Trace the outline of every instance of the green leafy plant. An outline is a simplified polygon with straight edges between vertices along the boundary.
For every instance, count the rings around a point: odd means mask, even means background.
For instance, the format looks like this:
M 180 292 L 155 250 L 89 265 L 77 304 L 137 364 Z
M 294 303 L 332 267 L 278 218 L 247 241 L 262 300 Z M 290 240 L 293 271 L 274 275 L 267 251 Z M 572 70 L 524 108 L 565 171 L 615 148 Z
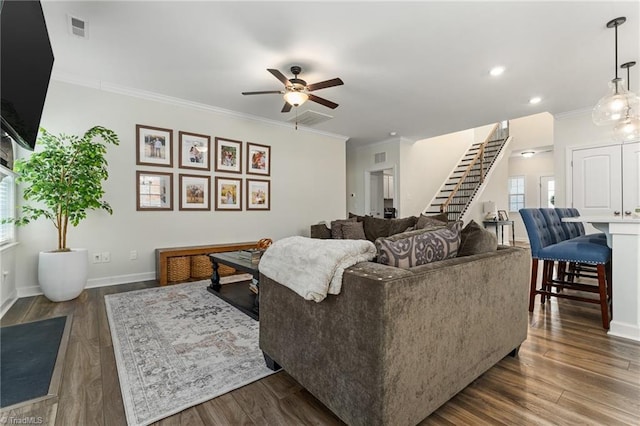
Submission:
M 105 158 L 107 143 L 118 145 L 120 140 L 113 131 L 100 126 L 94 126 L 81 137 L 62 134 L 56 136 L 41 128 L 38 143 L 43 149 L 15 162 L 14 169 L 18 175 L 17 181 L 29 185 L 24 189 L 23 200 L 37 203 L 37 207 L 25 204 L 21 207 L 22 215 L 14 219 L 8 219 L 21 227 L 41 217 L 51 220 L 56 228 L 58 235 L 58 251 L 69 251 L 67 244 L 67 233 L 69 224 L 75 227 L 87 216 L 87 211 L 101 209 L 112 214 L 112 207 L 102 199 L 104 193 L 102 182 L 108 178 L 107 163 Z

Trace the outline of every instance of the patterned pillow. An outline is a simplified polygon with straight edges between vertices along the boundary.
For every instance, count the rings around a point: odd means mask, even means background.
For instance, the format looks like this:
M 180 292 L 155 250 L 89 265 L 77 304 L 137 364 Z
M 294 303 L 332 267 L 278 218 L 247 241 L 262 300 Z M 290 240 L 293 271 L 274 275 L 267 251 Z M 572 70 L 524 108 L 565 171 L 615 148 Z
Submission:
M 387 238 L 379 238 L 375 242 L 378 253 L 377 259 L 378 263 L 382 263 L 388 265 L 403 268 L 408 268 L 449 258 L 456 257 L 460 241 L 460 233 L 463 224 L 461 220 L 448 225 L 446 228 L 441 228 L 433 230 L 425 230 L 421 232 L 414 231 L 411 236 L 393 241 Z
M 331 221 L 331 238 L 334 239 L 343 239 L 342 225 L 346 223 L 349 223 L 356 222 L 356 218 L 354 216 L 354 218 L 343 220 L 337 220 Z
M 365 240 L 366 238 L 364 231 L 363 222 L 359 222 L 351 222 L 343 223 L 342 226 L 343 239 L 360 240 Z

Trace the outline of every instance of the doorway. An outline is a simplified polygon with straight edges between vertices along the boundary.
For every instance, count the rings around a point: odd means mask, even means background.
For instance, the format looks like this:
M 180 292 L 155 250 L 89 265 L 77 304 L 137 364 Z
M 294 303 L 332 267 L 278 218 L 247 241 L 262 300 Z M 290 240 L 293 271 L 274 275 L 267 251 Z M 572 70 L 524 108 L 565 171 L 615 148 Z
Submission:
M 554 176 L 540 176 L 540 202 L 539 206 L 542 208 L 555 208 L 555 181 Z
M 386 217 L 388 218 L 397 217 L 397 183 L 395 175 L 395 167 L 384 169 L 365 171 L 365 214 L 375 217 Z

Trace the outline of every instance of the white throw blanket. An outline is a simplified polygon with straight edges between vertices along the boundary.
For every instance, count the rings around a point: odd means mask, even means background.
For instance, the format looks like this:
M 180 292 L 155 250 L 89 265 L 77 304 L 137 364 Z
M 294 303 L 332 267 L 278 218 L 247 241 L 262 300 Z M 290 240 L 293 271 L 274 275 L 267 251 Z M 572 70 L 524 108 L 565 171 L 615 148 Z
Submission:
M 279 240 L 269 247 L 260 259 L 259 268 L 261 273 L 294 291 L 307 300 L 321 301 L 329 294 L 339 294 L 341 289 L 343 272 L 347 268 L 359 262 L 368 261 L 374 258 L 376 251 L 374 244 L 366 240 L 326 240 L 295 236 Z

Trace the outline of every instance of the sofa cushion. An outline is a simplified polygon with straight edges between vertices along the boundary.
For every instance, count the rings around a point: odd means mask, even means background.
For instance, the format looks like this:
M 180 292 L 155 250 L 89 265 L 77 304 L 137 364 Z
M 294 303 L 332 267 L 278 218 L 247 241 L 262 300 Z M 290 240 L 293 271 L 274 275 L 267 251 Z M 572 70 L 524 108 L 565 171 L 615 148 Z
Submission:
M 390 224 L 389 236 L 393 235 L 407 231 L 409 227 L 410 228 L 414 227 L 417 221 L 417 217 L 413 216 L 410 216 L 405 218 L 389 219 L 391 223 Z
M 456 257 L 460 241 L 460 232 L 462 228 L 462 221 L 458 221 L 441 228 L 420 230 L 405 233 L 412 235 L 402 238 L 379 238 L 375 242 L 378 251 L 377 262 L 388 265 L 403 268 L 408 268 L 428 263 Z
M 366 238 L 364 231 L 363 222 L 359 222 L 347 222 L 342 224 L 342 229 L 343 239 L 360 240 L 365 240 Z
M 422 229 L 436 225 L 440 222 L 446 224 L 448 223 L 447 214 L 442 212 L 441 214 L 428 216 L 421 214 L 417 220 L 415 225 L 415 229 Z
M 331 238 L 334 239 L 343 239 L 342 225 L 346 223 L 355 222 L 356 222 L 356 218 L 350 218 L 352 219 L 338 220 L 331 221 Z
M 461 230 L 461 240 L 457 255 L 458 257 L 490 252 L 496 251 L 498 244 L 495 234 L 485 229 L 473 220 L 472 220 Z
M 364 225 L 364 230 L 366 237 L 369 241 L 374 241 L 380 237 L 386 237 L 390 235 L 390 231 L 391 221 L 388 219 L 378 218 L 371 216 L 365 216 L 363 221 Z

